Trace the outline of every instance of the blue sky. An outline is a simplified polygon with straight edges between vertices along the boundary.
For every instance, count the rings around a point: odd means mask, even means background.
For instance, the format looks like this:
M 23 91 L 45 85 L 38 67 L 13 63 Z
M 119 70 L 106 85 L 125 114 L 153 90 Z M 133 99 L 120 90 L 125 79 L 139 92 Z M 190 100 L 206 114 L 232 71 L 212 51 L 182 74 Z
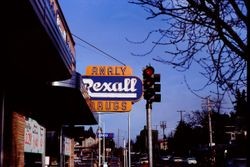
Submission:
M 148 42 L 142 45 L 133 44 L 128 42 L 126 38 L 133 41 L 139 41 L 145 38 L 148 32 L 154 29 L 165 26 L 164 23 L 158 20 L 146 20 L 147 14 L 141 7 L 131 4 L 126 0 L 75 0 L 71 1 L 67 0 L 59 0 L 59 2 L 69 27 L 72 33 L 111 55 L 133 69 L 133 75 L 142 78 L 142 70 L 146 65 L 150 64 L 154 67 L 156 72 L 161 74 L 161 89 L 162 99 L 161 103 L 153 103 L 152 118 L 152 129 L 159 129 L 159 138 L 162 138 L 162 129 L 160 129 L 160 121 L 166 121 L 167 125 L 166 134 L 174 130 L 180 118 L 179 110 L 184 110 L 188 112 L 201 109 L 201 99 L 197 97 L 189 91 L 184 81 L 184 76 L 186 76 L 188 83 L 195 88 L 200 88 L 206 81 L 200 75 L 195 66 L 185 73 L 175 71 L 169 66 L 152 60 L 153 57 L 164 56 L 164 48 L 160 47 L 156 48 L 152 54 L 142 57 L 130 55 L 133 53 L 144 53 L 151 49 L 152 44 Z M 120 66 L 119 62 L 117 62 L 78 40 L 75 38 L 76 46 L 76 53 L 77 71 L 84 75 L 87 66 L 96 65 L 105 65 Z M 115 133 L 115 141 L 118 142 L 118 130 L 119 132 L 119 143 L 122 143 L 123 138 L 127 139 L 128 133 L 128 113 L 115 113 L 111 114 L 102 114 L 101 118 L 105 125 L 105 132 Z M 141 99 L 140 101 L 133 105 L 133 109 L 130 113 L 131 135 L 131 139 L 135 139 L 140 132 L 146 124 L 146 119 L 145 100 Z M 199 94 L 207 97 L 207 90 Z

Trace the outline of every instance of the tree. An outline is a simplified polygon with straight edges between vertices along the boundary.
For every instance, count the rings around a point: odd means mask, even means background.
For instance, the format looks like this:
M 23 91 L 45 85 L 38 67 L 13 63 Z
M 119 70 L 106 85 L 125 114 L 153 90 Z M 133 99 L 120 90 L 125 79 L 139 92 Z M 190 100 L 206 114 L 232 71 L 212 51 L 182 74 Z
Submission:
M 247 111 L 247 101 L 246 96 L 245 92 L 246 93 L 244 89 L 241 93 L 240 90 L 237 90 L 236 93 L 236 99 L 234 103 L 235 103 L 235 107 L 234 108 L 237 114 L 238 115 L 242 117 L 246 117 Z
M 166 46 L 167 50 L 165 52 L 168 57 L 156 57 L 154 60 L 171 65 L 175 68 L 181 70 L 188 70 L 192 64 L 196 63 L 201 66 L 204 71 L 201 73 L 208 81 L 205 86 L 215 83 L 224 91 L 230 91 L 234 94 L 236 89 L 241 89 L 247 87 L 247 67 L 249 48 L 248 43 L 249 37 L 248 28 L 249 24 L 247 23 L 248 17 L 249 1 L 245 0 L 230 0 L 226 1 L 222 0 L 182 0 L 178 1 L 174 0 L 130 0 L 129 2 L 143 7 L 150 14 L 148 18 L 149 19 L 161 18 L 168 26 L 162 27 L 157 30 L 151 31 L 142 43 L 149 39 L 150 35 L 156 34 L 160 35 L 159 40 L 153 42 L 152 49 L 148 52 L 141 55 L 146 55 L 152 53 L 156 46 Z
M 183 121 L 180 121 L 177 127 L 174 135 L 174 139 L 173 143 L 174 151 L 177 155 L 188 155 L 188 153 L 191 149 L 193 144 L 192 138 L 193 140 L 192 133 L 192 129 L 190 125 Z
M 192 128 L 193 129 L 194 139 L 191 139 L 198 144 L 208 144 L 209 140 L 209 134 L 208 111 L 194 111 L 192 112 L 186 116 L 187 118 L 187 122 Z M 213 141 L 217 144 L 224 144 L 228 142 L 228 140 L 226 137 L 226 127 L 234 125 L 234 121 L 233 114 L 230 115 L 226 113 L 220 113 L 214 110 L 211 112 L 211 116 L 213 135 Z
M 216 153 L 216 160 L 217 166 L 223 166 L 224 156 L 224 150 L 227 149 L 229 158 L 236 157 L 246 157 L 247 153 L 247 140 L 241 130 L 234 129 L 238 125 L 236 124 L 237 116 L 237 111 L 229 114 L 223 113 L 218 112 L 213 110 L 211 114 L 212 116 L 213 142 L 215 143 Z M 208 146 L 209 139 L 208 118 L 208 111 L 195 111 L 187 115 L 187 122 L 192 128 L 191 136 L 192 136 L 191 140 L 195 148 L 200 148 L 197 146 Z M 231 132 L 236 132 L 237 130 L 237 134 L 233 140 L 230 136 Z M 199 149 L 195 149 L 197 150 L 196 155 L 200 156 L 200 155 L 204 156 Z
M 241 130 L 246 130 L 247 128 L 247 112 L 248 114 L 247 109 L 248 111 L 247 106 L 247 101 L 245 91 L 244 89 L 241 93 L 240 90 L 237 90 L 236 95 L 236 100 L 234 102 L 235 105 L 234 108 L 236 112 L 236 123 L 240 131 Z
M 192 140 L 195 144 L 200 145 L 207 145 L 209 140 L 209 133 L 208 122 L 208 112 L 201 111 L 203 112 L 196 110 L 198 111 L 193 111 L 190 113 L 186 115 L 186 119 L 188 124 L 190 125 L 193 130 L 192 135 L 193 135 L 193 139 Z

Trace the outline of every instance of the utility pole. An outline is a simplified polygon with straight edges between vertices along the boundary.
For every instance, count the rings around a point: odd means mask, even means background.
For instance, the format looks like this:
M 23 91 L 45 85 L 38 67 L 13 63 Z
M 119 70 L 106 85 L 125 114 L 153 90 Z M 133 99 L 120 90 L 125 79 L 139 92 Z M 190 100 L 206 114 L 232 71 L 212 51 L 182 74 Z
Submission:
M 123 159 L 124 157 L 123 162 L 124 160 L 123 165 L 125 167 L 127 167 L 127 155 L 126 142 L 125 138 L 123 138 Z
M 165 130 L 167 126 L 166 125 L 166 121 L 161 121 L 160 124 L 160 126 L 163 130 L 163 140 L 165 135 Z
M 184 121 L 183 120 L 183 112 L 186 112 L 181 110 L 180 111 L 176 111 L 180 113 L 180 122 Z
M 117 144 L 117 148 L 121 147 L 120 146 L 119 142 L 120 138 L 120 131 L 118 127 L 118 138 L 117 136 L 118 139 Z
M 106 162 L 105 155 L 106 150 L 105 143 L 105 132 L 106 134 L 105 129 L 105 124 L 106 123 L 102 122 L 103 132 L 102 137 L 103 135 L 103 166 L 104 166 Z
M 209 96 L 207 99 L 207 108 L 208 114 L 209 128 L 209 144 L 211 148 L 212 146 L 212 142 L 213 144 L 212 138 L 213 138 L 212 134 L 212 130 L 211 117 L 211 106 Z
M 215 164 L 215 151 L 213 147 L 214 146 L 213 143 L 213 137 L 211 118 L 211 109 L 212 111 L 211 107 L 211 103 L 209 97 L 207 97 L 207 109 L 208 113 L 209 129 L 209 145 L 211 153 L 211 166 L 214 166 Z
M 207 96 L 206 101 L 207 102 L 203 103 L 203 106 L 208 113 L 208 124 L 209 128 L 208 126 L 209 130 L 209 140 L 210 156 L 210 160 L 211 166 L 214 166 L 215 164 L 215 150 L 213 146 L 214 146 L 213 139 L 212 121 L 211 118 L 212 106 L 209 96 L 208 98 Z
M 158 126 L 160 125 L 151 125 L 156 128 L 154 129 L 157 130 L 158 130 Z

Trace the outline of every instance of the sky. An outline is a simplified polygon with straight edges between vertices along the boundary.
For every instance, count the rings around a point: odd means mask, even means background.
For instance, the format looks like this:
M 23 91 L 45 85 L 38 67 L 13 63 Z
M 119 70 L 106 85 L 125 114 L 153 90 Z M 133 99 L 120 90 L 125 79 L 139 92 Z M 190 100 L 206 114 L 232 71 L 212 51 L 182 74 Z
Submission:
M 133 69 L 133 75 L 142 78 L 142 70 L 145 66 L 150 64 L 155 68 L 155 72 L 161 75 L 161 103 L 153 103 L 152 114 L 152 129 L 159 129 L 159 139 L 163 138 L 163 131 L 160 127 L 160 122 L 165 120 L 167 127 L 165 130 L 166 135 L 175 129 L 180 119 L 180 110 L 186 111 L 183 115 L 195 110 L 201 110 L 201 106 L 202 100 L 190 91 L 184 81 L 184 75 L 192 88 L 201 88 L 206 81 L 200 74 L 195 66 L 186 72 L 179 72 L 173 69 L 169 66 L 153 60 L 154 57 L 160 56 L 164 57 L 164 47 L 157 47 L 150 55 L 144 56 L 134 56 L 130 53 L 140 54 L 145 53 L 151 49 L 152 43 L 148 42 L 141 45 L 132 43 L 127 41 L 140 41 L 144 39 L 150 31 L 161 27 L 165 26 L 163 22 L 159 20 L 147 20 L 148 13 L 139 6 L 131 4 L 126 0 L 71 0 L 58 0 L 68 25 L 71 33 L 79 37 L 105 52 L 112 56 Z M 130 133 L 131 139 L 135 141 L 136 137 L 146 124 L 146 114 L 145 101 L 143 98 L 132 106 L 132 110 L 128 113 L 105 113 L 101 114 L 101 121 L 104 127 L 106 133 L 114 133 L 116 144 L 120 145 L 124 139 L 128 140 L 128 121 L 130 117 Z M 107 56 L 95 49 L 82 42 L 78 39 L 74 38 L 75 41 L 77 73 L 86 74 L 85 67 L 95 65 L 122 66 L 122 64 Z M 199 92 L 202 97 L 208 96 L 207 91 Z M 91 126 L 95 129 L 97 127 Z

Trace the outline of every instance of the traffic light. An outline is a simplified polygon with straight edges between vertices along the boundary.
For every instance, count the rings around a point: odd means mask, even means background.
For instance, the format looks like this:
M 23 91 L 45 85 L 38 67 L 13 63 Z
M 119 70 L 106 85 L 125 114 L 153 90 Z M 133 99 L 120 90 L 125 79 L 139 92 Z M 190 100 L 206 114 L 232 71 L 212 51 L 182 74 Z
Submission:
M 161 96 L 160 94 L 156 94 L 156 92 L 160 92 L 161 88 L 161 85 L 158 83 L 156 82 L 160 82 L 160 74 L 155 74 L 154 71 L 155 71 L 153 67 L 151 66 L 146 66 L 143 70 L 143 85 L 144 99 L 149 101 L 150 102 L 160 102 L 161 100 Z

